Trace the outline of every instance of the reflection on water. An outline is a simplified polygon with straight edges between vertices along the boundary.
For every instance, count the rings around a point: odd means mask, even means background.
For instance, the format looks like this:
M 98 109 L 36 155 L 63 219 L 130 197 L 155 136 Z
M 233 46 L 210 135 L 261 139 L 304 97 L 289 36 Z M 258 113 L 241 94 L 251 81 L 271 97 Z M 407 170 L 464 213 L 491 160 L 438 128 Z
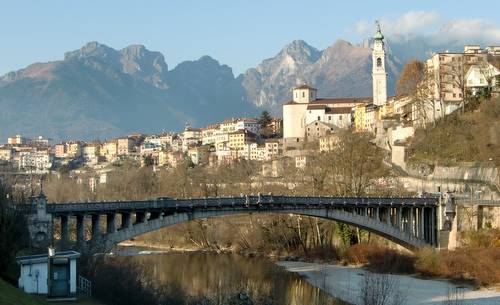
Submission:
M 329 297 L 319 289 L 312 286 L 295 274 L 287 272 L 264 258 L 249 258 L 231 254 L 181 253 L 173 253 L 164 255 L 135 256 L 127 258 L 136 262 L 147 271 L 159 285 L 174 285 L 181 288 L 191 296 L 207 296 L 221 299 L 240 291 L 248 291 L 253 300 L 273 299 L 273 304 L 280 305 L 326 304 L 330 305 L 342 303 Z

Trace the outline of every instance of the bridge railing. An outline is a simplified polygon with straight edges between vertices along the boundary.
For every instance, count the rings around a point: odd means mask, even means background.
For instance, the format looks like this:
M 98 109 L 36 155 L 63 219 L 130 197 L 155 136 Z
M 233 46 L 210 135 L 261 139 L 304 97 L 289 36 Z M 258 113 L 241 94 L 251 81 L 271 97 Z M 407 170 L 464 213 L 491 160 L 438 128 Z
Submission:
M 439 204 L 439 199 L 434 197 L 424 198 L 389 198 L 367 197 L 360 198 L 352 197 L 315 197 L 293 196 L 278 196 L 268 194 L 264 195 L 249 195 L 241 197 L 218 197 L 187 199 L 161 198 L 143 201 L 118 201 L 87 203 L 74 203 L 50 204 L 46 207 L 49 213 L 62 213 L 113 212 L 124 210 L 172 209 L 185 209 L 199 207 L 208 207 L 206 208 L 257 205 L 267 205 L 272 204 L 302 206 L 354 206 L 364 207 L 369 206 L 435 206 Z

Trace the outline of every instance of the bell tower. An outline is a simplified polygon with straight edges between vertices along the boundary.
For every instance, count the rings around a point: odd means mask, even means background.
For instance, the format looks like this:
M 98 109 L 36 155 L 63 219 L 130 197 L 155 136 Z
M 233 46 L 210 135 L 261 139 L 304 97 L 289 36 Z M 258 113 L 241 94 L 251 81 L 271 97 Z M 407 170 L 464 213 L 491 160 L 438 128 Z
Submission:
M 376 21 L 376 27 L 377 31 L 374 37 L 374 41 L 372 53 L 372 59 L 373 63 L 372 74 L 373 98 L 373 103 L 378 106 L 384 105 L 387 100 L 387 74 L 385 68 L 385 59 L 384 40 L 383 42 L 384 37 L 381 31 L 380 25 L 378 21 Z

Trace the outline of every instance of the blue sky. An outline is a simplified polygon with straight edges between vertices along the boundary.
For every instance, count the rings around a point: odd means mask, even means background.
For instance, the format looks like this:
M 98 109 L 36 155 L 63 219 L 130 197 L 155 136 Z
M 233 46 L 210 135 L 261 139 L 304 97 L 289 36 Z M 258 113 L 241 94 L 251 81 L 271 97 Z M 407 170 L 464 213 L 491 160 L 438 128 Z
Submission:
M 119 49 L 131 44 L 144 44 L 148 49 L 163 52 L 170 69 L 183 60 L 195 60 L 204 55 L 209 55 L 233 68 L 236 75 L 256 65 L 263 59 L 273 56 L 285 45 L 295 39 L 302 39 L 321 50 L 330 45 L 339 37 L 356 43 L 371 33 L 374 19 L 381 19 L 386 33 L 406 35 L 416 33 L 435 36 L 486 35 L 500 44 L 500 1 L 481 1 L 480 8 L 470 1 L 427 0 L 411 1 L 353 1 L 237 0 L 166 0 L 162 1 L 66 0 L 20 0 L 10 1 L 0 0 L 0 75 L 10 71 L 20 69 L 33 62 L 61 59 L 66 51 L 77 49 L 90 41 L 98 41 L 114 48 Z

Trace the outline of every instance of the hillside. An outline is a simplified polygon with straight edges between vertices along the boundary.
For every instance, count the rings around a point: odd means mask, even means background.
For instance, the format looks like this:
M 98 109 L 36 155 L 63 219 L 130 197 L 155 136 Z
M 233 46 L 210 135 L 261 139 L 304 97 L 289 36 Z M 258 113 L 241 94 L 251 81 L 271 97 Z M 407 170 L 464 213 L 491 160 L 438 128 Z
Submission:
M 500 165 L 500 99 L 488 101 L 483 101 L 479 108 L 473 112 L 466 113 L 462 114 L 458 112 L 438 122 L 435 126 L 431 127 L 426 130 L 422 129 L 417 130 L 415 135 L 411 142 L 409 158 L 410 162 L 436 162 L 440 164 L 449 165 L 459 162 L 488 162 L 496 165 Z

